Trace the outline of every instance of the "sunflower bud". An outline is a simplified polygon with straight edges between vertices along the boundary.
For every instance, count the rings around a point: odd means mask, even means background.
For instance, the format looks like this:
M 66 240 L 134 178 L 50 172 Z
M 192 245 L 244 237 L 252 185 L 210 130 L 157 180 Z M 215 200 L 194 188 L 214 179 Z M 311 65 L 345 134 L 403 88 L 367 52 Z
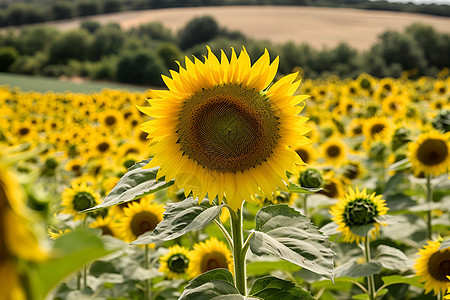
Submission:
M 322 175 L 318 170 L 310 168 L 300 173 L 300 175 L 299 182 L 302 187 L 311 188 L 319 188 L 323 187 L 324 183 L 324 180 Z
M 439 112 L 433 120 L 432 123 L 433 127 L 438 130 L 444 133 L 446 133 L 450 131 L 450 110 L 444 109 L 443 109 L 439 111 Z
M 410 140 L 411 132 L 408 128 L 404 127 L 400 127 L 395 130 L 393 135 L 392 138 L 391 147 L 393 151 L 395 151 L 412 140 Z

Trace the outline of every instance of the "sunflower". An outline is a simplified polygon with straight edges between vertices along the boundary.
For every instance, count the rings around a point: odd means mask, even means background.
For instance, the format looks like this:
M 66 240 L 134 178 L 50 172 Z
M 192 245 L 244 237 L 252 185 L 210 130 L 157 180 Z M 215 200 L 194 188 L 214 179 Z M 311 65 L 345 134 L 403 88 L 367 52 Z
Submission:
M 79 212 L 97 205 L 100 204 L 100 195 L 94 191 L 92 187 L 87 185 L 85 182 L 78 183 L 73 180 L 70 188 L 66 188 L 62 195 L 62 208 L 61 213 L 71 214 L 74 216 L 74 220 L 81 220 L 86 218 L 86 214 L 77 213 Z
M 350 180 L 353 180 L 358 179 L 363 177 L 365 173 L 365 169 L 361 162 L 356 160 L 349 160 L 342 165 L 343 172 L 342 173 L 344 177 Z
M 392 125 L 389 119 L 384 117 L 376 117 L 369 119 L 363 127 L 363 132 L 366 138 L 365 143 L 368 149 L 372 141 L 381 140 L 387 140 L 391 135 Z
M 450 299 L 450 287 L 449 285 L 447 292 L 447 295 L 443 298 L 446 299 Z M 447 276 L 447 277 L 450 282 L 450 276 Z
M 222 51 L 220 63 L 208 46 L 208 54 L 204 63 L 194 57 L 194 63 L 186 56 L 186 69 L 180 67 L 179 72 L 171 71 L 172 78 L 162 77 L 169 91 L 152 91 L 156 98 L 148 100 L 150 107 L 140 107 L 140 110 L 153 118 L 142 125 L 142 129 L 152 140 L 150 147 L 153 158 L 147 167 L 159 167 L 157 178 L 165 176 L 166 180 L 175 178 L 179 186 L 184 188 L 185 195 L 192 194 L 201 201 L 207 193 L 211 202 L 217 195 L 220 201 L 224 200 L 235 210 L 240 208 L 243 200 L 253 200 L 256 193 L 263 197 L 274 197 L 278 188 L 285 190 L 288 180 L 286 172 L 295 173 L 296 164 L 302 164 L 301 159 L 293 149 L 310 141 L 304 136 L 309 130 L 304 124 L 306 118 L 298 116 L 303 107 L 303 103 L 307 96 L 303 95 L 293 96 L 301 81 L 294 81 L 298 74 L 291 74 L 282 78 L 267 89 L 276 74 L 279 61 L 278 56 L 271 64 L 268 50 L 251 66 L 250 57 L 244 47 L 238 58 L 233 48 L 230 61 Z
M 123 118 L 122 113 L 116 110 L 110 109 L 99 114 L 98 119 L 101 125 L 105 128 L 111 129 L 116 128 L 120 128 L 123 123 Z
M 164 205 L 153 202 L 153 197 L 145 197 L 138 201 L 129 202 L 127 207 L 123 208 L 123 212 L 124 216 L 120 218 L 117 227 L 119 236 L 126 242 L 131 242 L 137 239 L 141 235 L 147 232 L 154 230 L 158 223 L 163 221 Z
M 180 245 L 176 245 L 169 248 L 168 251 L 169 252 L 159 258 L 160 264 L 159 271 L 165 274 L 168 279 L 172 279 L 185 277 L 190 261 L 190 252 L 187 248 L 179 246 Z
M 433 291 L 436 296 L 440 291 L 443 295 L 449 286 L 450 282 L 447 278 L 450 274 L 450 248 L 447 248 L 439 250 L 442 240 L 442 239 L 434 241 L 428 241 L 428 244 L 418 251 L 419 257 L 416 259 L 414 267 L 419 277 L 420 275 L 419 281 L 424 282 L 426 293 Z
M 334 172 L 328 172 L 324 177 L 325 182 L 323 186 L 323 189 L 318 192 L 318 194 L 321 194 L 330 198 L 338 199 L 338 198 L 342 197 L 345 193 L 344 185 L 344 181 L 334 175 Z
M 108 216 L 104 217 L 98 216 L 95 221 L 90 224 L 89 225 L 90 228 L 96 228 L 101 230 L 101 234 L 104 235 L 109 235 L 117 238 L 116 227 L 112 218 Z
M 338 230 L 344 235 L 344 241 L 352 243 L 354 241 L 358 242 L 366 237 L 362 237 L 352 232 L 351 229 L 353 226 L 372 225 L 375 227 L 370 232 L 371 236 L 374 237 L 379 233 L 380 225 L 387 225 L 384 223 L 380 223 L 376 218 L 387 213 L 388 208 L 386 207 L 385 200 L 381 199 L 382 195 L 377 195 L 373 193 L 369 195 L 366 189 L 360 191 L 357 187 L 355 192 L 350 186 L 348 194 L 341 198 L 339 200 L 335 205 L 330 208 L 330 212 L 333 217 L 332 220 L 338 224 Z
M 322 155 L 326 160 L 326 161 L 335 165 L 341 164 L 346 158 L 347 151 L 347 147 L 346 145 L 341 139 L 337 138 L 332 138 L 327 141 L 321 145 Z
M 72 231 L 70 230 L 72 229 L 67 229 L 63 230 L 57 230 L 59 231 L 49 230 L 48 233 L 49 237 L 53 240 L 55 240 L 64 235 Z
M 409 143 L 409 157 L 415 174 L 418 174 L 422 172 L 426 175 L 433 175 L 437 176 L 446 173 L 450 165 L 450 144 L 448 140 L 448 134 L 442 134 L 438 132 L 428 132 L 420 135 L 416 142 Z
M 307 145 L 303 145 L 295 148 L 295 151 L 300 157 L 305 164 L 311 164 L 315 162 L 316 160 L 316 150 L 309 144 Z
M 190 278 L 194 278 L 208 271 L 219 268 L 223 268 L 227 269 L 233 273 L 233 260 L 231 252 L 223 242 L 218 240 L 216 237 L 212 237 L 204 242 L 198 243 L 194 245 L 191 254 L 191 258 L 189 263 L 188 272 Z
M 382 108 L 384 112 L 387 116 L 392 116 L 398 118 L 402 117 L 406 114 L 407 108 L 408 103 L 409 104 L 410 100 L 407 95 L 401 94 L 397 95 L 391 95 L 383 99 L 382 104 Z

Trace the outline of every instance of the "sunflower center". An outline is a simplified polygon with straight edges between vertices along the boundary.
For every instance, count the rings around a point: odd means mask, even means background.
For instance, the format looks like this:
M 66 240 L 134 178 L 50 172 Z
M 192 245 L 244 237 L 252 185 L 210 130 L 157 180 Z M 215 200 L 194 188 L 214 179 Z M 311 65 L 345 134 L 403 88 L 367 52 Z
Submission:
M 450 250 L 446 250 L 444 251 L 439 251 L 432 254 L 428 262 L 428 270 L 431 276 L 435 279 L 439 281 L 448 282 L 448 280 L 446 276 L 450 276 Z
M 335 182 L 329 181 L 327 182 L 326 182 L 323 188 L 323 189 L 318 192 L 320 194 L 322 194 L 330 198 L 336 198 L 340 195 L 339 194 L 338 188 Z
M 28 134 L 30 131 L 30 129 L 28 128 L 23 128 L 19 129 L 19 135 L 23 136 Z
M 332 158 L 338 157 L 340 155 L 341 151 L 340 147 L 336 145 L 332 145 L 328 147 L 327 147 L 326 151 L 328 156 Z
M 420 162 L 424 164 L 429 166 L 436 165 L 444 161 L 448 157 L 448 153 L 449 149 L 447 147 L 446 143 L 442 140 L 429 138 L 422 143 L 418 148 L 417 153 L 417 157 Z
M 347 178 L 352 180 L 358 177 L 359 173 L 360 174 L 358 165 L 351 163 L 344 167 L 344 173 L 343 175 Z
M 135 236 L 139 236 L 146 232 L 151 231 L 156 227 L 159 222 L 158 218 L 153 213 L 146 211 L 142 211 L 133 216 L 130 226 L 132 232 Z
M 113 233 L 110 227 L 106 225 L 101 226 L 99 228 L 101 229 L 102 233 L 102 235 L 109 235 L 113 236 Z
M 99 152 L 103 152 L 102 153 L 107 151 L 110 147 L 109 143 L 105 142 L 103 142 L 97 145 L 97 149 Z
M 345 210 L 344 215 L 344 219 L 345 223 L 349 226 L 362 225 L 370 224 L 375 222 L 375 217 L 377 216 L 377 212 L 376 207 L 373 202 L 369 199 L 355 199 L 347 204 Z
M 95 204 L 95 200 L 94 196 L 91 193 L 83 191 L 79 192 L 74 196 L 73 201 L 73 206 L 76 211 L 80 211 L 93 207 Z
M 299 155 L 303 162 L 305 162 L 307 165 L 309 160 L 309 155 L 308 151 L 307 151 L 303 149 L 298 149 L 297 148 L 296 153 Z
M 376 124 L 372 126 L 370 131 L 372 136 L 373 136 L 378 133 L 379 133 L 384 130 L 385 126 L 384 124 Z
M 113 126 L 116 122 L 117 121 L 115 116 L 107 116 L 105 119 L 105 121 L 106 125 L 111 126 Z
M 202 261 L 201 265 L 201 269 L 202 273 L 215 269 L 219 268 L 223 268 L 227 269 L 228 267 L 227 258 L 222 253 L 215 252 L 208 254 Z
M 178 274 L 184 273 L 187 268 L 189 264 L 189 259 L 183 254 L 178 253 L 172 256 L 168 259 L 167 264 L 169 270 L 175 273 L 180 273 Z
M 177 130 L 179 137 L 178 141 L 183 152 L 202 166 L 211 170 L 226 172 L 232 172 L 243 171 L 260 164 L 268 158 L 277 144 L 279 136 L 278 121 L 267 100 L 260 93 L 253 90 L 247 90 L 236 84 L 227 84 L 229 85 L 216 86 L 209 90 L 204 90 L 193 95 L 190 99 L 186 101 L 181 111 Z

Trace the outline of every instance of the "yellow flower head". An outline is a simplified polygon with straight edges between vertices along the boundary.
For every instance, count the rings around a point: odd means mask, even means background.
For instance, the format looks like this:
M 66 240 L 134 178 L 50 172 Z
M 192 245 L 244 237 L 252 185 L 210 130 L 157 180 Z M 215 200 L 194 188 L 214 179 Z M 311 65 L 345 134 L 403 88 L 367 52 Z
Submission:
M 190 261 L 190 252 L 187 248 L 177 245 L 174 246 L 170 247 L 168 253 L 160 257 L 159 262 L 160 260 L 160 266 L 159 271 L 166 274 L 168 279 L 173 279 L 187 276 L 187 271 Z
M 193 62 L 186 57 L 185 62 L 186 68 L 180 67 L 179 72 L 170 71 L 172 78 L 162 77 L 169 91 L 152 91 L 155 98 L 148 100 L 151 107 L 140 107 L 141 111 L 153 118 L 142 125 L 142 129 L 151 139 L 150 150 L 154 157 L 146 167 L 159 167 L 158 177 L 165 176 L 166 180 L 175 178 L 179 187 L 183 188 L 186 196 L 192 192 L 194 197 L 201 201 L 207 193 L 211 202 L 217 196 L 220 202 L 224 199 L 235 210 L 239 209 L 244 200 L 251 201 L 257 193 L 262 197 L 274 197 L 278 188 L 286 190 L 287 177 L 286 171 L 294 173 L 296 169 L 296 163 L 301 164 L 301 159 L 293 149 L 310 141 L 304 136 L 309 130 L 304 124 L 306 118 L 298 116 L 303 107 L 303 101 L 308 97 L 303 95 L 293 96 L 301 81 L 295 81 L 297 74 L 292 74 L 284 77 L 268 88 L 277 71 L 279 61 L 278 57 L 271 63 L 267 50 L 252 66 L 249 56 L 244 47 L 238 58 L 233 48 L 229 60 L 222 50 L 220 62 L 208 46 L 208 55 L 203 62 L 195 58 Z
M 100 198 L 99 194 L 95 192 L 91 186 L 87 186 L 85 182 L 78 183 L 72 182 L 71 188 L 66 188 L 62 195 L 62 213 L 71 214 L 74 216 L 74 220 L 81 220 L 86 218 L 86 214 L 80 213 L 79 212 L 97 205 L 100 204 Z
M 450 299 L 450 284 L 448 287 L 447 294 L 444 298 L 445 299 Z M 447 277 L 450 283 L 450 276 L 447 276 Z
M 345 143 L 339 138 L 331 138 L 321 145 L 322 155 L 323 158 L 328 162 L 335 165 L 339 165 L 343 163 L 343 161 L 345 161 L 347 153 L 347 147 Z
M 219 268 L 223 268 L 227 269 L 233 273 L 233 260 L 231 252 L 223 242 L 214 237 L 213 237 L 203 242 L 193 245 L 194 250 L 192 250 L 191 255 L 191 259 L 189 263 L 188 273 L 190 278 L 194 278 L 208 271 Z
M 435 132 L 428 132 L 420 135 L 416 142 L 409 143 L 409 157 L 416 175 L 422 172 L 426 175 L 433 175 L 437 176 L 446 173 L 450 166 L 450 145 L 448 135 Z
M 447 278 L 450 274 L 450 248 L 439 250 L 442 240 L 442 239 L 435 241 L 429 241 L 428 244 L 418 251 L 419 257 L 416 259 L 414 267 L 418 276 L 420 276 L 419 281 L 424 282 L 426 294 L 432 290 L 436 296 L 440 292 L 444 294 L 450 283 L 449 279 Z
M 330 208 L 330 212 L 333 217 L 332 220 L 338 224 L 338 230 L 343 233 L 344 241 L 352 243 L 354 241 L 358 242 L 366 237 L 362 237 L 352 232 L 350 227 L 373 224 L 375 228 L 370 231 L 371 236 L 374 237 L 379 233 L 380 225 L 387 225 L 383 223 L 379 223 L 376 218 L 387 213 L 388 208 L 386 207 L 385 200 L 381 199 L 382 195 L 377 196 L 373 193 L 369 195 L 364 188 L 361 192 L 357 187 L 354 191 L 350 186 L 349 192 L 332 207 Z
M 104 235 L 109 235 L 115 237 L 117 237 L 116 227 L 113 219 L 109 216 L 104 217 L 98 216 L 95 221 L 90 224 L 89 225 L 90 228 L 94 228 L 101 229 L 101 234 Z
M 120 218 L 117 227 L 119 236 L 126 242 L 131 242 L 137 239 L 141 235 L 147 232 L 154 230 L 158 223 L 163 221 L 164 205 L 153 202 L 153 197 L 146 196 L 139 201 L 128 202 L 128 207 L 123 208 L 124 216 Z

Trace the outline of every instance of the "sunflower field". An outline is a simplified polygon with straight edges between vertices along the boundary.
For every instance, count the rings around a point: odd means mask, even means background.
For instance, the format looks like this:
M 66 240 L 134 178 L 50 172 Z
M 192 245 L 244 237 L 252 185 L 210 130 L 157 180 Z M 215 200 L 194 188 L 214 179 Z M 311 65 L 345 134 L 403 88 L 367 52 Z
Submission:
M 167 89 L 136 92 L 109 90 L 89 94 L 24 92 L 8 86 L 0 87 L 0 300 L 34 299 L 271 299 L 450 299 L 450 79 L 448 70 L 442 70 L 437 78 L 376 78 L 364 73 L 355 79 L 330 78 L 301 81 L 302 68 L 284 76 L 278 73 L 279 58 L 271 59 L 267 50 L 260 58 L 250 57 L 245 48 L 216 56 L 209 50 L 203 59 L 186 59 L 170 77 L 162 76 Z

